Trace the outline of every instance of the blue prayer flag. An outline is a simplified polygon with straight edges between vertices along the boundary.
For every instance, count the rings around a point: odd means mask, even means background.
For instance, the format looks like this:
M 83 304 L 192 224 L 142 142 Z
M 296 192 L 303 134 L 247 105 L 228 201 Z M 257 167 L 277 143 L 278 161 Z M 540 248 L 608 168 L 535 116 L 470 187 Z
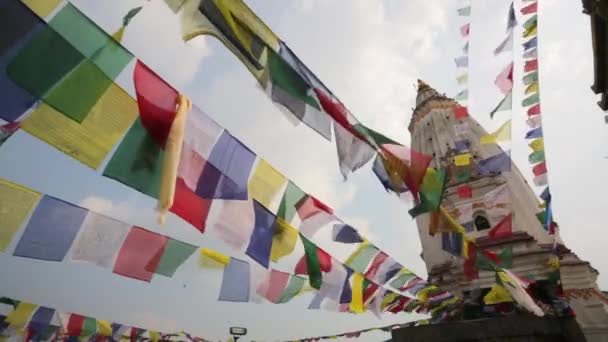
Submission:
M 527 139 L 531 139 L 543 137 L 542 127 L 538 127 L 527 132 L 525 138 Z
M 224 271 L 220 293 L 219 297 L 219 301 L 238 302 L 248 302 L 250 293 L 250 267 L 248 262 L 234 258 L 230 258 L 230 261 Z
M 537 37 L 535 37 L 531 39 L 525 42 L 524 42 L 523 46 L 525 51 L 530 49 L 538 47 L 537 46 Z
M 347 276 L 345 278 L 340 297 L 340 303 L 343 304 L 350 303 L 352 300 L 352 291 L 349 280 L 353 273 L 353 271 L 348 267 L 344 266 L 347 272 Z
M 255 224 L 246 253 L 248 255 L 253 259 L 266 268 L 268 268 L 273 238 L 276 216 L 258 202 L 254 200 Z
M 28 325 L 28 328 L 35 332 L 40 333 L 47 328 L 50 324 L 54 314 L 56 310 L 49 308 L 40 306 L 36 311 L 32 317 Z
M 347 224 L 336 224 L 333 226 L 333 230 L 332 234 L 333 236 L 333 241 L 348 244 L 364 242 L 362 238 L 356 230 L 351 226 Z
M 51 261 L 62 261 L 68 251 L 84 220 L 88 212 L 86 209 L 80 208 L 58 199 L 45 195 L 40 201 L 25 229 L 24 233 L 15 250 L 13 255 L 18 256 Z
M 455 142 L 455 150 L 460 153 L 468 151 L 470 148 L 470 142 L 467 140 L 460 140 Z
M 478 162 L 477 166 L 478 172 L 482 175 L 487 175 L 496 174 L 507 171 L 511 171 L 511 159 L 509 153 L 502 151 L 498 154 L 482 160 Z

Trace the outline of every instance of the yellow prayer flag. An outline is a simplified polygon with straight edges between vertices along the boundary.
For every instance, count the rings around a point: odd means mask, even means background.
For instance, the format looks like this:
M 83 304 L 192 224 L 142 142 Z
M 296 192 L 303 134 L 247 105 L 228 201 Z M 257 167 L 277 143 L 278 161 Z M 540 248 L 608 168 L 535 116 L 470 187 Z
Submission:
M 124 36 L 125 30 L 125 26 L 121 26 L 120 28 L 111 35 L 113 39 L 117 41 L 117 42 L 121 42 Z
M 154 342 L 156 342 L 160 341 L 160 333 L 157 331 L 149 331 L 150 340 Z
M 465 259 L 467 259 L 469 255 L 469 244 L 472 243 L 466 235 L 467 234 L 463 234 L 463 238 L 462 255 Z
M 491 289 L 484 298 L 484 303 L 488 305 L 493 305 L 506 302 L 512 302 L 513 299 L 507 290 L 504 286 L 498 284 L 494 284 Z
M 481 137 L 480 142 L 482 144 L 489 144 L 496 143 L 500 141 L 511 141 L 511 119 L 510 119 L 499 127 L 497 131 L 491 134 L 487 135 Z
M 465 75 L 458 76 L 457 79 L 458 84 L 466 84 L 468 81 L 468 74 L 463 74 Z
M 37 15 L 42 18 L 44 18 L 50 14 L 63 0 L 21 0 L 27 6 Z
M 536 36 L 537 34 L 537 26 L 533 26 L 529 29 L 525 31 L 523 36 L 524 38 L 528 38 L 532 36 Z
M 362 313 L 365 311 L 363 307 L 363 284 L 365 277 L 361 274 L 355 272 L 353 277 L 352 284 L 352 297 L 350 305 L 350 310 L 354 313 Z
M 228 256 L 213 250 L 205 248 L 200 249 L 200 266 L 203 268 L 224 268 L 230 261 L 230 257 Z
M 548 263 L 548 264 L 552 270 L 555 270 L 560 268 L 560 260 L 558 256 L 556 255 L 552 255 L 549 260 Z
M 456 155 L 454 159 L 454 164 L 457 166 L 466 166 L 470 164 L 471 155 L 468 153 L 463 153 L 465 154 Z
M 525 94 L 528 95 L 533 93 L 537 93 L 539 90 L 539 86 L 538 82 L 536 82 L 526 87 Z
M 21 302 L 17 305 L 16 309 L 9 313 L 4 321 L 15 327 L 24 327 L 28 322 L 34 311 L 38 306 L 34 304 L 25 302 Z
M 416 294 L 418 301 L 422 302 L 426 302 L 428 299 L 429 293 L 434 290 L 438 289 L 437 286 L 432 285 L 428 287 L 421 290 Z
M 529 144 L 529 146 L 534 152 L 543 151 L 544 149 L 544 142 L 543 138 L 539 138 L 534 140 Z
M 21 128 L 91 168 L 97 169 L 114 146 L 138 116 L 138 109 L 135 100 L 120 87 L 112 83 L 87 115 L 85 119 L 80 123 L 73 120 L 44 103 L 39 106 L 28 118 L 23 121 Z
M 285 177 L 264 160 L 260 158 L 253 175 L 249 181 L 248 186 L 249 195 L 267 208 L 269 208 L 274 198 L 275 198 L 287 181 Z
M 25 187 L 0 179 L 0 221 L 2 224 L 0 231 L 0 252 L 4 251 L 11 242 L 14 235 L 24 222 L 40 198 L 41 194 Z
M 450 213 L 442 206 L 440 209 L 440 219 L 441 217 L 440 223 L 438 229 L 439 232 L 458 232 L 463 234 L 465 233 L 465 229 L 461 224 L 454 220 Z
M 382 301 L 381 305 L 381 309 L 383 309 L 388 305 L 398 298 L 400 295 L 394 292 L 391 292 L 385 296 Z
M 297 229 L 292 226 L 282 218 L 277 217 L 275 224 L 275 230 L 273 236 L 270 259 L 274 262 L 280 261 L 279 259 L 292 253 L 299 237 L 299 233 Z
M 109 321 L 103 320 L 97 320 L 97 330 L 100 335 L 105 336 L 112 336 L 112 329 L 111 324 Z

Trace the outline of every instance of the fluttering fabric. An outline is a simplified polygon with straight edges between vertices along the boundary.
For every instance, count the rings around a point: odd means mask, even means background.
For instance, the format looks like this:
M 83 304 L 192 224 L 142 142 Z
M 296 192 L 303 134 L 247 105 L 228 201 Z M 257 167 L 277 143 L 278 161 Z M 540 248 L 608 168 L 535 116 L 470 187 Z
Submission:
M 268 268 L 269 264 L 275 226 L 275 216 L 266 208 L 258 202 L 254 201 L 255 224 L 246 252 L 246 254 L 256 261 L 265 268 Z
M 0 229 L 0 252 L 4 251 L 10 244 L 15 234 L 25 221 L 39 201 L 41 194 L 37 192 L 27 188 L 2 179 L 0 179 L 0 222 L 2 222 L 2 229 Z
M 363 238 L 359 234 L 353 227 L 347 224 L 340 223 L 333 226 L 332 237 L 332 241 L 348 244 L 358 243 L 363 242 Z
M 511 170 L 511 160 L 509 152 L 500 151 L 499 153 L 495 155 L 485 159 L 481 160 L 477 163 L 477 169 L 480 174 L 485 175 L 497 174 Z
M 480 142 L 482 144 L 495 144 L 499 142 L 511 141 L 511 124 L 512 120 L 510 119 L 500 126 L 494 133 L 481 137 Z
M 168 237 L 137 227 L 133 227 L 128 234 L 118 253 L 113 272 L 125 276 L 149 282 L 157 269 L 168 241 Z
M 249 264 L 245 261 L 234 258 L 231 258 L 229 263 L 224 270 L 221 288 L 219 296 L 219 301 L 240 302 L 248 302 L 250 297 L 250 271 Z

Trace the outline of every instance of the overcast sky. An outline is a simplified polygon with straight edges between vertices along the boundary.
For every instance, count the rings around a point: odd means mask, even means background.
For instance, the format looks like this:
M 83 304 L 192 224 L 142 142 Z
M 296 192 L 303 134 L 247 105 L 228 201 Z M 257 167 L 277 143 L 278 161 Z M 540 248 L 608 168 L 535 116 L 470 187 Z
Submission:
M 122 43 L 218 122 L 302 188 L 332 206 L 343 220 L 353 225 L 393 257 L 422 276 L 426 274 L 415 224 L 406 212 L 412 205 L 385 193 L 367 165 L 344 183 L 338 169 L 335 147 L 305 126 L 294 127 L 262 92 L 242 64 L 217 41 L 201 36 L 187 44 L 181 43 L 178 19 L 160 1 L 120 0 L 74 0 L 75 4 L 110 33 L 117 29 L 126 11 L 144 3 L 144 9 L 131 23 Z M 294 0 L 270 1 L 246 1 L 362 122 L 400 142 L 410 144 L 407 127 L 415 101 L 415 82 L 418 77 L 451 97 L 457 92 L 453 59 L 460 51 L 458 1 L 438 0 Z M 309 295 L 285 305 L 233 304 L 217 302 L 221 272 L 199 270 L 193 257 L 172 279 L 155 278 L 150 284 L 124 278 L 92 265 L 38 261 L 0 255 L 0 268 L 12 275 L 0 283 L 2 294 L 65 310 L 123 323 L 169 331 L 183 330 L 212 339 L 225 339 L 230 325 L 247 326 L 250 339 L 277 340 L 331 334 L 411 320 L 410 314 L 385 315 L 381 321 L 370 314 L 354 315 L 307 310 Z M 592 92 L 592 61 L 589 17 L 582 15 L 579 1 L 540 0 L 540 71 L 545 141 L 555 213 L 565 244 L 600 271 L 600 286 L 608 289 L 608 262 L 604 253 L 607 225 L 602 214 L 606 206 L 608 163 L 608 129 Z M 154 201 L 103 177 L 24 133 L 18 133 L 0 149 L 0 176 L 187 242 L 217 249 L 239 257 L 215 239 L 200 234 L 174 218 L 163 229 L 154 224 Z M 512 113 L 502 112 L 491 122 L 488 113 L 501 98 L 492 80 L 510 60 L 510 56 L 493 57 L 492 52 L 504 37 L 508 1 L 504 0 L 472 0 L 470 79 L 471 114 L 491 132 L 512 115 L 514 140 L 512 154 L 523 173 L 530 179 L 531 169 L 527 162 L 528 149 L 524 139 L 526 114 L 516 105 Z M 119 78 L 119 83 L 132 91 L 130 68 Z M 376 341 L 390 337 L 386 332 L 366 335 L 363 340 Z M 521 59 L 516 57 L 515 78 L 521 78 Z M 516 81 L 515 104 L 521 101 L 522 88 Z

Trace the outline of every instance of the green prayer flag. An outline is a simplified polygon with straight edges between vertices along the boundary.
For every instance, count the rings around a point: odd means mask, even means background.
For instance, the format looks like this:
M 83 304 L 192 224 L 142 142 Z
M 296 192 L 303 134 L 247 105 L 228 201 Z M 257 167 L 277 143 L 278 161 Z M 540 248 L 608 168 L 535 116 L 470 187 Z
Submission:
M 471 7 L 470 6 L 466 6 L 468 7 L 460 8 L 458 10 L 458 15 L 461 16 L 470 16 L 471 11 Z
M 317 246 L 315 245 L 301 234 L 300 235 L 302 241 L 305 253 L 306 263 L 310 286 L 316 289 L 320 289 L 322 282 L 322 275 L 319 261 L 317 251 Z
M 416 276 L 414 273 L 408 270 L 402 269 L 396 278 L 390 282 L 390 286 L 396 289 L 399 289 Z
M 141 6 L 140 6 L 130 10 L 123 18 L 123 26 L 128 26 L 131 20 L 140 12 L 143 7 Z
M 366 130 L 370 138 L 379 146 L 387 144 L 394 145 L 401 145 L 401 144 L 389 138 L 378 132 L 377 132 L 370 128 L 366 128 Z
M 290 181 L 289 181 L 280 203 L 279 208 L 276 216 L 283 219 L 287 222 L 291 222 L 296 213 L 296 205 L 300 200 L 306 196 L 306 193 L 302 191 L 299 187 Z
M 523 83 L 526 85 L 530 85 L 534 83 L 538 82 L 538 71 L 534 71 L 534 72 L 526 74 L 523 78 Z
M 455 178 L 457 182 L 465 182 L 471 179 L 471 173 L 469 168 L 468 167 L 457 171 L 456 174 Z
M 278 302 L 280 304 L 288 302 L 296 296 L 297 296 L 304 286 L 306 281 L 304 278 L 297 276 L 291 276 L 288 284 L 280 298 Z
M 482 270 L 490 271 L 494 271 L 495 269 L 495 265 L 493 261 L 488 258 L 485 254 L 480 251 L 478 253 L 477 251 L 476 262 L 475 267 Z
M 273 87 L 278 87 L 293 98 L 297 99 L 319 110 L 321 107 L 315 98 L 309 94 L 310 86 L 280 55 L 268 48 L 268 65 L 270 72 L 270 76 Z
M 538 151 L 531 153 L 529 156 L 529 162 L 533 164 L 538 163 L 539 163 L 545 160 L 545 155 L 544 151 Z
M 96 334 L 97 330 L 97 323 L 96 319 L 88 317 L 86 317 L 83 326 L 81 333 L 81 336 L 91 336 Z
M 500 265 L 499 266 L 503 268 L 511 268 L 513 263 L 513 248 L 514 247 L 510 246 L 506 248 L 499 254 L 500 261 Z
M 364 273 L 367 268 L 374 258 L 380 251 L 377 247 L 369 243 L 364 243 L 365 245 L 360 249 L 355 252 L 347 261 L 345 264 L 349 267 L 356 272 L 360 273 Z
M 444 194 L 446 181 L 447 179 L 445 170 L 436 171 L 435 169 L 428 169 L 424 176 L 423 181 L 420 187 L 420 203 L 415 207 L 409 211 L 410 215 L 414 218 L 419 215 L 426 212 L 439 210 Z
M 158 198 L 160 187 L 160 182 L 164 152 L 161 148 L 152 138 L 142 124 L 139 118 L 133 125 L 127 133 L 125 137 L 118 147 L 104 171 L 103 175 L 116 180 L 126 185 L 154 198 Z
M 540 102 L 540 95 L 541 94 L 537 93 L 530 96 L 522 101 L 522 106 L 527 107 L 537 104 Z
M 180 266 L 196 251 L 197 247 L 171 238 L 168 241 L 165 247 L 163 254 L 156 270 L 148 270 L 167 277 L 172 277 L 179 266 Z
M 501 111 L 511 110 L 512 108 L 512 91 L 511 89 L 499 103 L 495 109 L 491 111 L 490 116 L 492 119 L 496 112 Z
M 537 26 L 537 15 L 535 15 L 533 16 L 527 20 L 526 21 L 523 25 L 524 29 L 527 30 L 533 27 Z

